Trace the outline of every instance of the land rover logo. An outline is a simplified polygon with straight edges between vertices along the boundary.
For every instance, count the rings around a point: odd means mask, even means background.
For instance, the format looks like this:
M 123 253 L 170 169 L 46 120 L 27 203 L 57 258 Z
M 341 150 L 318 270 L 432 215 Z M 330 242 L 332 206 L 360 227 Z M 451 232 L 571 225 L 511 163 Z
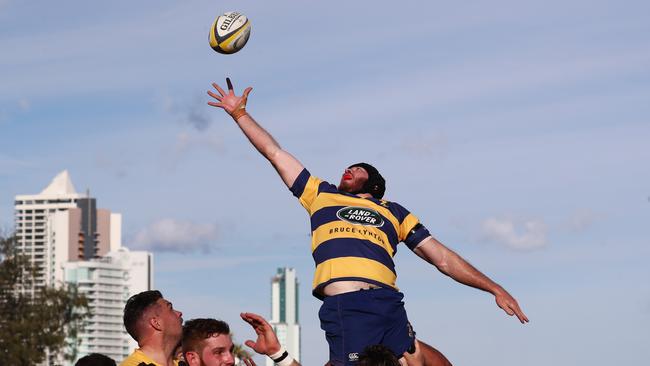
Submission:
M 374 210 L 368 208 L 358 207 L 346 207 L 337 211 L 337 217 L 342 220 L 352 224 L 359 225 L 378 227 L 383 226 L 384 220 L 380 214 Z

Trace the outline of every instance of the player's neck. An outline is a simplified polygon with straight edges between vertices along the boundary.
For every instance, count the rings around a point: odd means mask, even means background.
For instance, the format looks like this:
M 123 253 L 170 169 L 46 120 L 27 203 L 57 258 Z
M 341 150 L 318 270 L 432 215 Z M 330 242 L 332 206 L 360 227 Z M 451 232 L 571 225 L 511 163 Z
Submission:
M 140 349 L 144 354 L 157 363 L 161 365 L 169 365 L 173 364 L 173 354 L 174 348 L 162 342 L 152 342 L 140 346 Z

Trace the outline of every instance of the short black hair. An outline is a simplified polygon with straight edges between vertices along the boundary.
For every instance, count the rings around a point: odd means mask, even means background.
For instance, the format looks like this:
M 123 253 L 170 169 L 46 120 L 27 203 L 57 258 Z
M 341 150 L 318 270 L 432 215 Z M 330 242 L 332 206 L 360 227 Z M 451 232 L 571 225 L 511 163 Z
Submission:
M 347 168 L 360 167 L 366 170 L 369 176 L 362 189 L 362 192 L 358 193 L 368 193 L 372 195 L 375 199 L 381 199 L 385 193 L 386 185 L 385 179 L 383 177 L 375 167 L 365 162 L 361 162 L 352 165 Z
M 358 366 L 400 366 L 399 360 L 389 348 L 383 345 L 371 345 L 366 347 L 363 352 L 359 355 Z
M 230 335 L 230 330 L 228 324 L 223 321 L 210 318 L 199 318 L 195 319 L 192 319 L 186 322 L 183 327 L 183 335 L 182 342 L 183 354 L 190 352 L 200 353 L 200 346 L 204 340 L 214 335 L 223 334 Z
M 105 355 L 97 353 L 93 353 L 80 358 L 75 364 L 75 366 L 116 366 L 116 362 L 111 358 Z
M 163 297 L 160 291 L 154 290 L 150 290 L 148 291 L 144 291 L 130 297 L 125 305 L 123 319 L 125 328 L 134 340 L 138 341 L 139 335 L 137 329 L 137 324 L 145 311 Z

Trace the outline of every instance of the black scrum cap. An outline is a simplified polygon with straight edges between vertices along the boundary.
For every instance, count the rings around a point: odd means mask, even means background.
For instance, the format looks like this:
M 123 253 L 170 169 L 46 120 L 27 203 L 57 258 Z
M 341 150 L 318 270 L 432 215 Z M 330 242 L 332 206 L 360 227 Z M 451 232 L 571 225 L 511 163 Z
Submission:
M 378 199 L 382 198 L 385 192 L 385 180 L 375 167 L 367 163 L 361 162 L 362 163 L 353 164 L 348 168 L 357 167 L 361 167 L 366 170 L 369 176 L 363 188 L 361 193 L 367 193 L 371 194 L 374 198 Z

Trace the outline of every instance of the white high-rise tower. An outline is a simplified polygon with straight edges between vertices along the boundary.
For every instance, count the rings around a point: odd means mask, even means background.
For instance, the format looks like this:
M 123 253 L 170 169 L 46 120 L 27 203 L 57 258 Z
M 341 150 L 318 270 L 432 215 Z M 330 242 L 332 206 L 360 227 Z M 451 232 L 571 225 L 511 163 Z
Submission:
M 85 322 L 85 329 L 79 333 L 78 358 L 93 352 L 105 353 L 120 363 L 137 345 L 126 332 L 122 320 L 123 309 L 129 296 L 153 288 L 153 258 L 151 253 L 142 251 L 130 251 L 121 244 L 121 215 L 105 209 L 96 209 L 96 199 L 86 194 L 77 193 L 66 170 L 57 175 L 41 193 L 33 195 L 16 195 L 15 200 L 15 228 L 17 239 L 17 249 L 28 258 L 39 274 L 34 288 L 25 290 L 34 292 L 40 286 L 60 286 L 65 282 L 76 285 L 87 298 L 92 314 Z M 73 365 L 59 356 L 48 354 L 44 365 Z
M 129 297 L 137 293 L 151 289 L 152 283 L 152 254 L 144 251 L 131 251 L 124 247 L 116 251 L 109 252 L 105 257 L 84 261 L 67 262 L 63 265 L 66 282 L 76 285 L 80 293 L 84 294 L 87 298 L 92 315 L 85 322 L 85 329 L 78 334 L 79 341 L 78 358 L 91 353 L 101 353 L 114 359 L 118 364 L 124 359 L 137 347 L 137 343 L 126 333 L 123 323 L 123 312 L 125 304 Z M 73 363 L 62 363 L 69 366 Z
M 18 250 L 29 259 L 38 271 L 36 287 L 56 285 L 63 280 L 62 264 L 69 261 L 85 260 L 103 256 L 111 250 L 121 247 L 121 215 L 102 209 L 96 209 L 96 199 L 76 192 L 68 173 L 65 169 L 55 177 L 52 181 L 41 193 L 33 195 L 16 195 L 15 200 L 15 227 Z
M 295 268 L 277 268 L 277 273 L 271 280 L 271 316 L 270 323 L 273 327 L 277 335 L 280 342 L 294 359 L 300 361 L 300 332 L 299 317 L 298 294 L 298 283 Z M 266 365 L 270 366 L 274 365 L 273 361 L 267 358 Z

